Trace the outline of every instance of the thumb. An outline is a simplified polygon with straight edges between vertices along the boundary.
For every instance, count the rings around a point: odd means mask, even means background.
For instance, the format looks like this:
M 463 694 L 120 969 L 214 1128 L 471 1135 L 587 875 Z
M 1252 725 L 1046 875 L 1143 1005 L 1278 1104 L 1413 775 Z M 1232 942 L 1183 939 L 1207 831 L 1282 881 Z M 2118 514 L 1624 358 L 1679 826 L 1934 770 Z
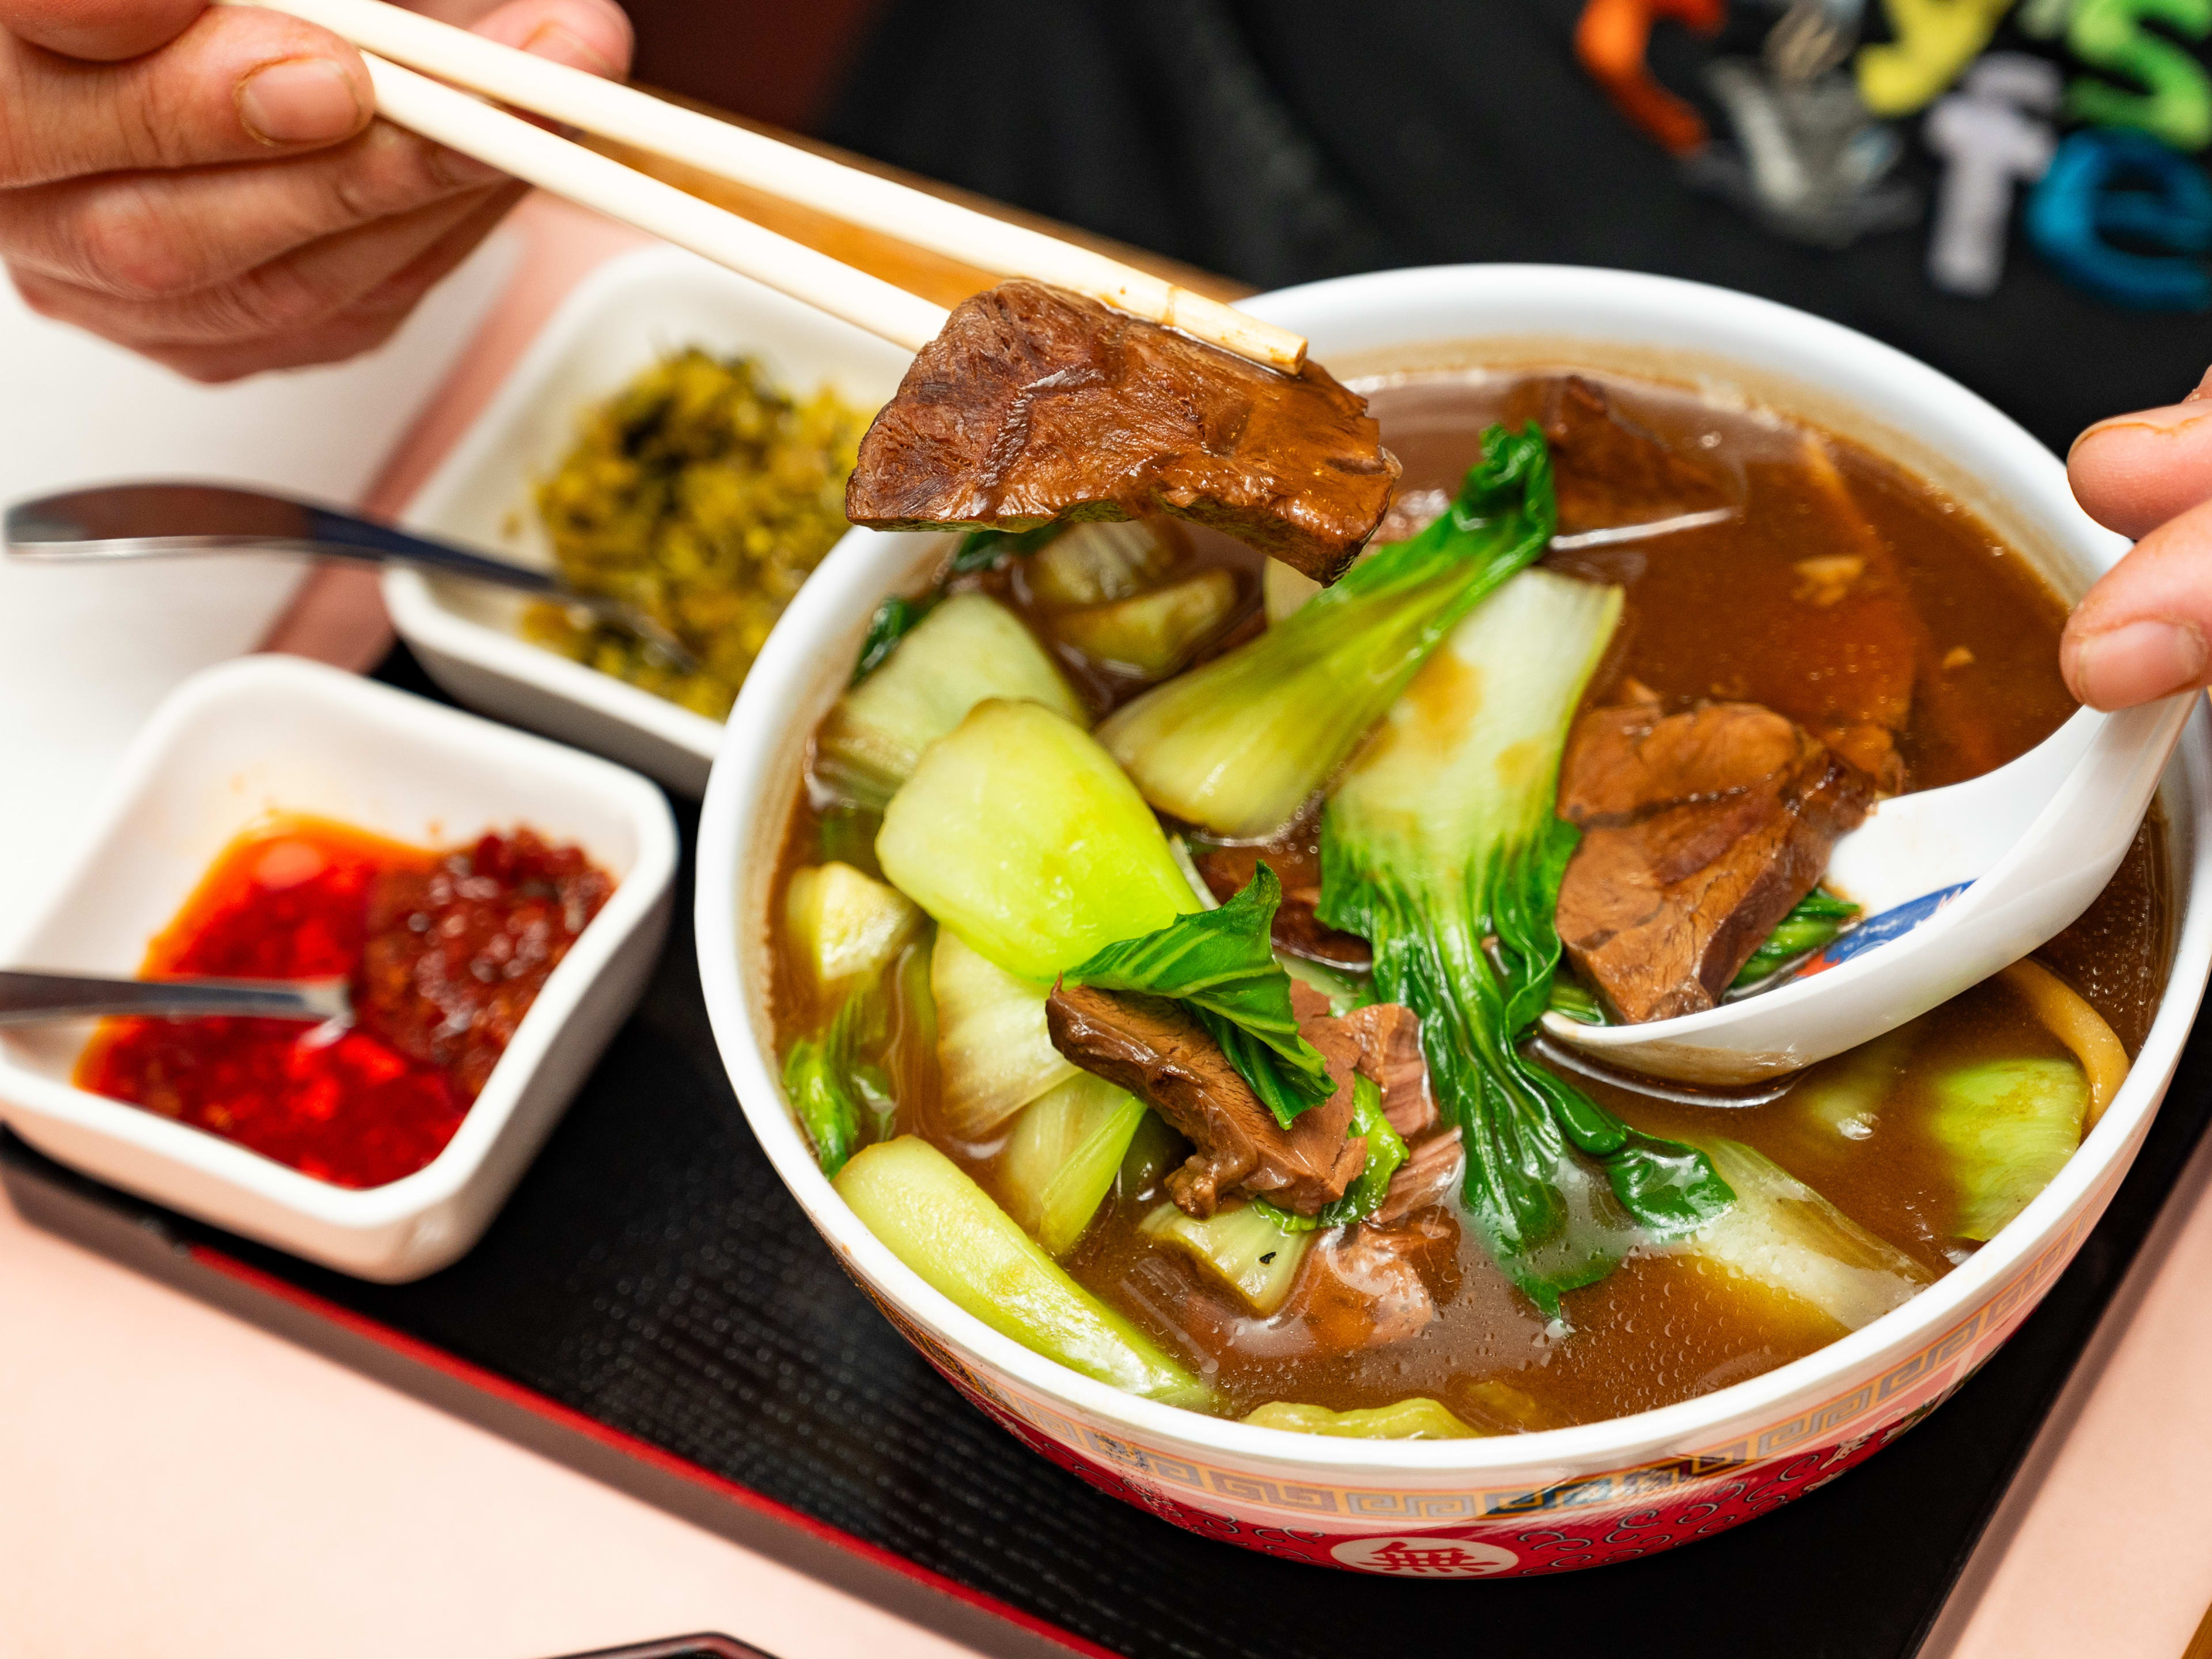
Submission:
M 2094 519 L 2124 535 L 2141 536 L 2212 497 L 2212 371 L 2203 383 L 2181 404 L 2116 416 L 2090 427 L 2075 442 L 2068 459 L 2069 481 L 2081 504 Z
M 2061 665 L 2069 687 L 2081 701 L 2105 709 L 2130 706 L 2204 684 L 2212 677 L 2212 501 L 2206 501 L 2151 532 L 2089 591 L 2069 619 L 2061 645 Z

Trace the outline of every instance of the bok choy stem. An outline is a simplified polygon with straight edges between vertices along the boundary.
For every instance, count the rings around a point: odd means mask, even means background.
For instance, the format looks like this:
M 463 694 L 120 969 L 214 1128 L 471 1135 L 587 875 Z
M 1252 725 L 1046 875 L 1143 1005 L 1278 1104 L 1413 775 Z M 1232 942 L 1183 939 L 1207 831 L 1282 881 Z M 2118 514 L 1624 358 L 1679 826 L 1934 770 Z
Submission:
M 1484 434 L 1484 459 L 1469 471 L 1454 506 L 1413 539 L 1381 549 L 1250 643 L 1133 700 L 1101 726 L 1097 735 L 1155 807 L 1230 838 L 1261 839 L 1280 828 L 1334 775 L 1451 628 L 1481 600 L 1544 551 L 1556 521 L 1545 442 L 1533 424 L 1519 434 L 1495 426 Z
M 1468 1158 L 1463 1201 L 1492 1255 L 1547 1316 L 1557 1316 L 1561 1292 L 1602 1278 L 1638 1238 L 1678 1239 L 1721 1212 L 1731 1196 L 1699 1152 L 1635 1133 L 1577 1088 L 1525 1060 L 1517 1042 L 1546 1008 L 1562 951 L 1553 914 L 1577 832 L 1555 817 L 1558 770 L 1570 722 L 1620 614 L 1620 592 L 1534 570 L 1520 574 L 1465 619 L 1400 697 L 1331 799 L 1323 818 L 1322 920 L 1372 942 L 1376 996 L 1416 1011 L 1438 1107 L 1462 1128 Z M 1549 498 L 1548 469 L 1537 467 L 1528 494 Z

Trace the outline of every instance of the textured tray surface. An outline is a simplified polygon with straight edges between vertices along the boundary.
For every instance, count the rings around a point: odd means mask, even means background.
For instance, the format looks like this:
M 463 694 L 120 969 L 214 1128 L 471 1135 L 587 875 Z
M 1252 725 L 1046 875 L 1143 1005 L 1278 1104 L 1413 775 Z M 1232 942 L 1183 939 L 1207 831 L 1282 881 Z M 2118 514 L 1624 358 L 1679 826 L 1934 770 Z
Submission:
M 1550 1580 L 1415 1583 L 1316 1571 L 1199 1539 L 1100 1494 L 1019 1446 L 943 1383 L 849 1282 L 778 1181 L 746 1128 L 714 1050 L 694 966 L 688 903 L 690 814 L 678 807 L 688 843 L 677 925 L 647 995 L 484 1241 L 456 1267 L 411 1286 L 370 1286 L 178 1220 L 171 1227 L 307 1290 L 1106 1648 L 1127 1655 L 1339 1658 L 1350 1650 L 1424 1651 L 1444 1632 L 1515 1651 L 1547 1651 L 1565 1631 L 1629 1631 L 1644 1658 L 1768 1652 L 1875 1658 L 1912 1652 L 2203 1126 L 2212 1048 L 2194 1041 L 2142 1155 L 2100 1227 L 2021 1333 L 1950 1403 L 1895 1445 L 1825 1489 L 1729 1534 L 1649 1559 Z M 11 1142 L 11 1176 L 73 1181 Z M 381 677 L 427 692 L 410 660 L 397 656 Z

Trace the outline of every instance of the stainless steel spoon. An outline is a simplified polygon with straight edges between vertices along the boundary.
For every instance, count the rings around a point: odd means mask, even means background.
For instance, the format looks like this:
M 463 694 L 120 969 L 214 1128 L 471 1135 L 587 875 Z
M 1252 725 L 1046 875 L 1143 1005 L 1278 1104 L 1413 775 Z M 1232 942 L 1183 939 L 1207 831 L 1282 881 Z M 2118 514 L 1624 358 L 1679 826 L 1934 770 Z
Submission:
M 15 969 L 0 969 L 0 1026 L 101 1015 L 161 1018 L 249 1017 L 351 1025 L 353 1016 L 346 981 L 337 978 L 293 981 L 260 981 L 205 978 L 144 981 Z
M 89 487 L 19 502 L 6 512 L 4 535 L 8 553 L 26 559 L 112 559 L 241 551 L 282 552 L 376 564 L 392 562 L 533 593 L 578 606 L 646 643 L 682 672 L 699 672 L 697 658 L 659 622 L 628 603 L 574 589 L 552 573 L 427 538 L 338 508 L 247 489 L 192 482 L 152 482 Z

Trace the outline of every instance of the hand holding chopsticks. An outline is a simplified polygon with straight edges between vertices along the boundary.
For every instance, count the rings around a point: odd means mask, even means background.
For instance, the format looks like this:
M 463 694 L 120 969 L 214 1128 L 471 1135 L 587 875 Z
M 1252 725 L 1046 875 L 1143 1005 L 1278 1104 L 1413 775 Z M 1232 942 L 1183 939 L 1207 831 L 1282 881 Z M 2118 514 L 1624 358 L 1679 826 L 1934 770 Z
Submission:
M 1273 368 L 1294 373 L 1305 356 L 1303 338 L 1105 256 L 957 204 L 375 0 L 240 0 L 313 21 L 363 48 L 385 118 L 550 191 L 672 241 L 913 350 L 942 328 L 943 309 L 453 89 L 458 86 L 578 129 L 616 140 L 1004 276 L 1025 276 L 1077 291 Z

